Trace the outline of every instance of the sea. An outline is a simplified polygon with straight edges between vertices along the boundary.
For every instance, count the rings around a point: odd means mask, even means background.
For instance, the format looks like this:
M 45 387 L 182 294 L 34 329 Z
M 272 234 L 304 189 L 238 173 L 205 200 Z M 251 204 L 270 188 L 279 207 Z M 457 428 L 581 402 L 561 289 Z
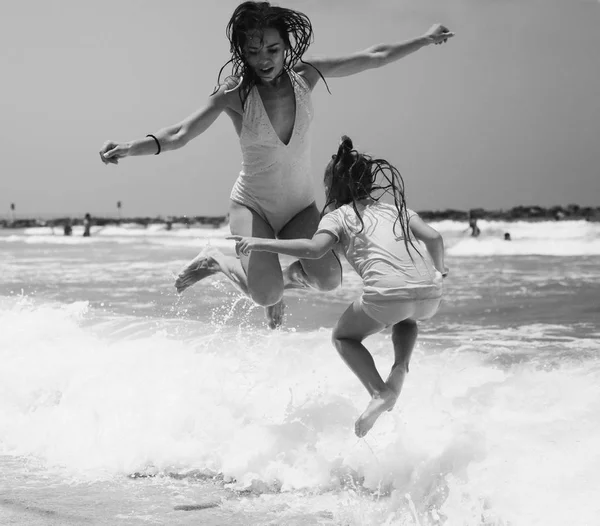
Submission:
M 363 440 L 354 435 L 354 422 L 368 403 L 368 394 L 336 353 L 330 333 L 340 315 L 361 292 L 360 278 L 344 263 L 344 284 L 333 292 L 287 291 L 285 325 L 276 331 L 267 328 L 263 312 L 220 275 L 209 277 L 178 296 L 173 285 L 177 272 L 208 243 L 233 254 L 233 242 L 226 239 L 228 228 L 166 228 L 162 225 L 94 227 L 88 239 L 77 226 L 70 237 L 48 227 L 0 231 L 0 525 L 141 525 L 546 526 L 598 526 L 600 517 L 600 223 L 581 221 L 532 222 L 480 222 L 481 236 L 473 238 L 466 223 L 443 221 L 430 223 L 444 235 L 450 272 L 445 282 L 444 301 L 435 317 L 419 324 L 419 336 L 404 389 L 395 410 L 382 416 Z M 389 331 L 364 340 L 384 376 L 394 360 Z

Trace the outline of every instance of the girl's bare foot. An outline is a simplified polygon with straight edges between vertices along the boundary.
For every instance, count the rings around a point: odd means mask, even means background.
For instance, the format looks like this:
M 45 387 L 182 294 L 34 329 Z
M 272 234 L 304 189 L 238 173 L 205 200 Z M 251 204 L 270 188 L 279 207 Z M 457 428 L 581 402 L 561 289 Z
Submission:
M 390 389 L 382 392 L 378 398 L 372 398 L 364 412 L 357 420 L 355 424 L 355 433 L 360 438 L 364 437 L 370 430 L 376 421 L 382 413 L 391 409 L 395 404 L 397 397 L 396 393 Z
M 221 270 L 217 260 L 222 254 L 219 250 L 211 246 L 207 246 L 181 271 L 174 283 L 178 293 L 180 293 L 197 282 L 220 271 Z

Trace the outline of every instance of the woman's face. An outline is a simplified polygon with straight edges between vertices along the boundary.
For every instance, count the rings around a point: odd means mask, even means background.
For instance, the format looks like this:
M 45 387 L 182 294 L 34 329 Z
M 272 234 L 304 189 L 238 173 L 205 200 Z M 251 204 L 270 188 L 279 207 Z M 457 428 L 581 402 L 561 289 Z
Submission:
M 278 77 L 283 70 L 285 57 L 286 46 L 277 29 L 268 28 L 261 32 L 257 31 L 249 35 L 244 48 L 244 54 L 246 61 L 260 79 L 266 82 L 271 81 Z

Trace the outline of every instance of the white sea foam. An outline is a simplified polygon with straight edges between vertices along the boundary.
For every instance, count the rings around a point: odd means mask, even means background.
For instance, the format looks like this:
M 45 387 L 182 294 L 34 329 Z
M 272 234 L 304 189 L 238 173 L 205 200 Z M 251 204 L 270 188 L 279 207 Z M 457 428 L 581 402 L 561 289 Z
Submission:
M 548 239 L 534 239 L 524 238 L 507 241 L 496 238 L 474 238 L 456 241 L 448 246 L 448 254 L 452 256 L 494 256 L 513 255 L 574 256 L 583 256 L 600 255 L 600 240 L 587 241 L 582 240 Z
M 538 222 L 518 221 L 512 222 L 479 220 L 478 224 L 482 234 L 477 238 L 470 237 L 467 223 L 448 220 L 430 223 L 443 234 L 449 255 L 461 257 L 473 256 L 530 255 L 563 256 L 577 256 L 600 255 L 600 223 L 582 221 L 542 221 Z M 119 226 L 95 227 L 90 238 L 83 238 L 76 228 L 72 237 L 61 236 L 59 230 L 46 227 L 37 227 L 14 232 L 6 230 L 0 233 L 0 242 L 11 243 L 71 245 L 105 243 L 125 244 L 140 243 L 159 246 L 187 247 L 198 249 L 208 243 L 218 247 L 233 247 L 233 242 L 225 239 L 230 233 L 227 225 L 216 228 L 175 228 L 168 232 L 163 225 L 150 225 L 146 228 L 131 224 Z M 504 235 L 508 231 L 511 235 L 511 241 L 504 241 Z
M 479 220 L 478 225 L 482 233 L 476 238 L 470 237 L 470 229 L 463 223 L 451 221 L 431 222 L 432 226 L 440 231 L 444 236 L 449 255 L 456 256 L 532 255 L 563 256 L 600 255 L 600 224 L 584 221 L 551 221 L 534 222 L 520 221 L 512 222 Z M 511 241 L 504 240 L 505 233 L 510 233 Z
M 295 332 L 251 332 L 182 320 L 154 320 L 98 317 L 84 302 L 71 304 L 35 303 L 28 299 L 1 298 L 0 306 L 0 449 L 4 454 L 34 456 L 76 478 L 97 480 L 131 473 L 190 472 L 222 473 L 235 489 L 302 491 L 324 495 L 335 489 L 335 506 L 324 496 L 336 522 L 355 525 L 437 524 L 444 515 L 448 524 L 488 524 L 535 525 L 594 524 L 598 514 L 594 493 L 600 485 L 600 458 L 596 445 L 600 440 L 600 360 L 565 359 L 549 369 L 527 361 L 500 368 L 495 362 L 498 349 L 481 344 L 476 350 L 458 346 L 435 352 L 435 337 L 420 341 L 398 409 L 382 417 L 365 441 L 353 436 L 353 422 L 368 400 L 365 392 L 331 347 L 329 331 Z M 388 336 L 378 335 L 368 340 L 379 366 L 391 366 L 391 344 Z M 553 334 L 561 327 L 540 325 L 505 334 L 505 345 L 517 349 L 524 333 Z M 237 506 L 272 508 L 274 501 L 267 496 Z
M 165 237 L 186 238 L 203 237 L 207 238 L 216 237 L 223 237 L 229 234 L 229 228 L 227 225 L 216 228 L 210 227 L 192 227 L 188 228 L 180 225 L 174 225 L 171 230 L 167 230 L 165 224 L 151 224 L 146 227 L 136 224 L 131 223 L 118 226 L 114 225 L 92 227 L 91 232 L 91 237 L 111 238 L 112 237 Z M 72 236 L 63 236 L 62 229 L 57 227 L 53 228 L 49 227 L 38 227 L 26 228 L 21 231 L 23 236 L 50 237 L 71 237 L 73 238 L 82 237 L 84 227 L 74 226 Z

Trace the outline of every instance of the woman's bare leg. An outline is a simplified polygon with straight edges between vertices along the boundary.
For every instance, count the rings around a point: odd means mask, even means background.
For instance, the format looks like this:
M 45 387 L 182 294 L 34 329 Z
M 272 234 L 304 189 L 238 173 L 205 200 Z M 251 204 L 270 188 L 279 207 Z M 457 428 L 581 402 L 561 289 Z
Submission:
M 212 246 L 208 245 L 200 251 L 196 257 L 188 263 L 178 276 L 175 282 L 175 286 L 178 293 L 182 293 L 184 290 L 205 278 L 219 272 L 223 272 L 233 283 L 237 288 L 245 294 L 249 296 L 246 275 L 241 263 L 236 257 L 223 254 L 220 250 Z
M 371 354 L 362 343 L 363 338 L 382 330 L 385 325 L 373 319 L 363 312 L 359 302 L 355 301 L 343 314 L 333 332 L 332 340 L 341 357 L 358 378 L 370 394 L 371 400 L 362 414 L 355 423 L 355 432 L 358 437 L 362 437 L 366 435 L 381 414 L 393 407 L 397 396 L 394 391 L 386 385 L 377 370 Z
M 288 266 L 283 272 L 285 288 L 302 288 L 311 287 L 323 291 L 335 290 L 341 283 L 342 269 L 339 261 L 331 250 L 324 256 L 317 260 L 301 259 Z M 282 228 L 276 237 L 283 239 L 312 238 L 317 229 L 320 219 L 320 213 L 314 202 L 312 204 L 297 214 Z
M 253 252 L 248 256 L 227 256 L 216 248 L 209 246 L 202 250 L 180 273 L 175 283 L 178 292 L 180 293 L 197 282 L 218 272 L 224 273 L 236 287 L 259 304 L 265 306 L 270 327 L 282 325 L 284 306 L 282 298 L 283 288 L 302 288 L 311 287 L 321 290 L 332 290 L 341 284 L 341 266 L 336 256 L 331 251 L 319 260 L 300 260 L 293 263 L 282 272 L 277 255 L 265 252 Z M 241 205 L 232 202 L 230 208 L 230 229 L 232 234 L 247 236 L 274 238 L 274 233 L 271 227 L 255 212 Z M 316 231 L 320 218 L 320 214 L 314 202 L 290 220 L 280 232 L 278 237 L 283 239 L 304 238 L 311 238 Z
M 217 272 L 222 272 L 231 280 L 234 285 L 258 304 L 266 307 L 269 323 L 272 328 L 281 325 L 283 314 L 283 306 L 281 302 L 284 283 L 278 255 L 266 252 L 251 252 L 250 255 L 227 256 L 214 247 L 207 247 L 191 261 L 179 275 L 175 284 L 177 291 L 181 292 L 198 281 Z M 255 212 L 237 203 L 231 203 L 230 210 L 230 227 L 231 233 L 236 235 L 269 238 L 275 238 L 274 233 L 270 225 Z

